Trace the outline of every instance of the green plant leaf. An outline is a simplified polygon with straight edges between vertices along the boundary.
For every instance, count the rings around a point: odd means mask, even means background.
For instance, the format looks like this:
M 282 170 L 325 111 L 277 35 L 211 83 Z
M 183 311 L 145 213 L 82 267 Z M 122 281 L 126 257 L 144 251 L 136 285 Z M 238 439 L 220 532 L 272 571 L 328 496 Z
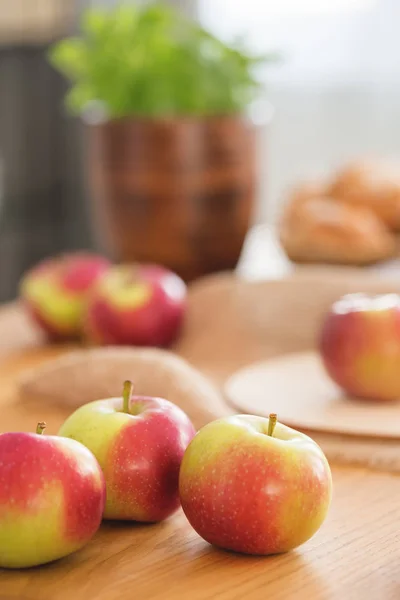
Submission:
M 68 93 L 66 99 L 66 105 L 69 110 L 74 113 L 80 113 L 92 102 L 93 96 L 93 90 L 91 86 L 87 83 L 77 83 Z
M 50 52 L 50 62 L 72 81 L 72 87 L 66 101 L 69 110 L 78 113 L 93 101 L 100 101 L 106 108 L 111 117 L 134 115 L 152 117 L 185 115 L 194 116 L 225 114 L 242 111 L 258 92 L 259 86 L 255 73 L 258 65 L 272 61 L 271 57 L 255 56 L 245 50 L 243 43 L 226 44 L 195 23 L 188 20 L 180 13 L 161 3 L 156 3 L 140 9 L 127 4 L 121 4 L 109 11 L 96 9 L 87 10 L 83 15 L 81 24 L 82 36 L 61 41 Z
M 84 12 L 81 19 L 81 29 L 84 34 L 90 37 L 95 37 L 103 34 L 106 30 L 108 26 L 109 22 L 109 15 L 107 11 L 103 9 L 97 8 L 93 8 Z
M 81 39 L 77 38 L 70 38 L 60 42 L 50 50 L 49 56 L 51 64 L 54 66 L 70 79 L 75 80 L 85 76 L 87 69 L 87 50 L 85 42 Z

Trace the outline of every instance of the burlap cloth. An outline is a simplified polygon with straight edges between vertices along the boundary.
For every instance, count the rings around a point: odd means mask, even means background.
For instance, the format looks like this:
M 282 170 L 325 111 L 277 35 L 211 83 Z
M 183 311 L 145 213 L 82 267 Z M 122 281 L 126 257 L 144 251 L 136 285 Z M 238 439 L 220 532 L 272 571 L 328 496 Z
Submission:
M 333 301 L 345 293 L 357 292 L 382 293 L 400 291 L 400 280 L 387 276 L 379 276 L 355 269 L 309 268 L 299 269 L 289 278 L 279 280 L 251 282 L 236 278 L 230 274 L 222 274 L 200 280 L 191 286 L 187 321 L 183 336 L 174 349 L 175 353 L 196 367 L 206 378 L 197 373 L 192 380 L 190 370 L 185 362 L 156 351 L 126 350 L 112 349 L 106 352 L 90 350 L 92 367 L 98 375 L 96 386 L 87 385 L 89 370 L 86 351 L 59 359 L 61 363 L 48 364 L 23 374 L 20 382 L 23 395 L 40 395 L 42 399 L 54 394 L 56 381 L 68 381 L 69 385 L 62 388 L 70 390 L 75 377 L 75 392 L 69 397 L 61 393 L 57 401 L 71 404 L 71 396 L 81 402 L 104 396 L 104 392 L 118 394 L 122 375 L 127 371 L 121 365 L 132 360 L 132 369 L 138 373 L 138 365 L 150 360 L 145 375 L 141 378 L 138 392 L 147 393 L 155 387 L 149 382 L 157 378 L 157 364 L 173 359 L 171 382 L 167 395 L 176 396 L 199 427 L 212 418 L 235 412 L 224 398 L 221 389 L 226 379 L 239 368 L 250 363 L 286 353 L 313 348 L 322 318 Z M 340 434 L 323 434 L 311 431 L 305 431 L 320 444 L 331 461 L 343 464 L 364 465 L 375 469 L 400 472 L 400 440 L 373 439 Z M 24 345 L 34 347 L 43 343 L 40 337 L 28 324 L 20 308 L 16 304 L 0 313 L 0 351 L 10 356 L 10 352 Z M 180 388 L 179 394 L 173 386 Z

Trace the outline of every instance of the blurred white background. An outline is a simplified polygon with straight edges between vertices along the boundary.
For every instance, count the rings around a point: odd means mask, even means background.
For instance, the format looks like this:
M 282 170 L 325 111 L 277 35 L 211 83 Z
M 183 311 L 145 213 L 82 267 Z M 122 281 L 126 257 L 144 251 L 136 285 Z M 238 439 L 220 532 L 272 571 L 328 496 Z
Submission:
M 281 0 L 277 2 L 265 0 L 199 0 L 199 17 L 214 31 L 226 38 L 245 33 L 251 46 L 261 52 L 273 48 L 280 49 L 286 60 L 285 64 L 270 77 L 271 81 L 286 83 L 329 85 L 347 82 L 355 83 L 378 82 L 398 85 L 400 73 L 400 39 L 398 35 L 400 20 L 400 2 L 396 0 Z
M 210 29 L 228 39 L 244 33 L 247 41 L 258 52 L 277 50 L 282 54 L 283 62 L 278 66 L 268 67 L 263 73 L 267 87 L 267 94 L 274 108 L 274 118 L 261 138 L 263 151 L 261 159 L 262 174 L 258 218 L 273 220 L 278 213 L 287 188 L 299 179 L 328 174 L 344 161 L 353 157 L 381 155 L 390 156 L 400 154 L 400 37 L 398 33 L 400 24 L 400 0 L 394 0 L 261 0 L 198 0 L 198 13 L 200 18 Z

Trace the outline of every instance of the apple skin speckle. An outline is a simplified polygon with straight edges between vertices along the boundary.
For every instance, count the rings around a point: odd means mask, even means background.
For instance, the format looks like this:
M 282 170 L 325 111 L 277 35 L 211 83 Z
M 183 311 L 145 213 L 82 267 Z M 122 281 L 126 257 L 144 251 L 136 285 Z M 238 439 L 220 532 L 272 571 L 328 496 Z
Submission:
M 96 532 L 100 525 L 105 503 L 105 481 L 99 465 L 94 456 L 83 446 L 74 441 L 50 436 L 25 433 L 5 433 L 0 436 L 0 567 L 18 568 L 38 565 L 63 557 L 84 546 Z
M 82 323 L 90 289 L 107 271 L 110 267 L 109 261 L 101 256 L 86 252 L 75 252 L 44 260 L 27 272 L 20 281 L 20 295 L 28 313 L 50 340 L 58 341 L 79 338 L 82 334 Z
M 369 296 L 362 294 L 348 294 L 333 304 L 322 325 L 319 342 L 319 348 L 322 360 L 327 372 L 334 382 L 351 397 L 378 402 L 397 401 L 400 397 L 400 295 L 393 294 L 387 295 Z
M 330 468 L 322 451 L 310 438 L 280 424 L 276 427 L 276 438 L 262 433 L 263 427 L 269 420 L 261 417 L 235 416 L 216 421 L 201 429 L 189 446 L 182 461 L 179 484 L 182 507 L 189 521 L 200 536 L 210 543 L 223 548 L 249 554 L 264 555 L 280 553 L 293 549 L 306 541 L 318 530 L 325 518 L 330 504 L 332 487 Z
M 107 496 L 104 518 L 114 520 L 130 520 L 146 522 L 156 522 L 166 519 L 180 507 L 178 484 L 180 466 L 185 450 L 195 434 L 195 429 L 186 414 L 174 404 L 164 399 L 145 397 L 132 397 L 130 403 L 130 413 L 122 412 L 122 398 L 115 398 L 93 402 L 81 407 L 70 416 L 60 429 L 60 435 L 76 439 L 85 445 L 94 453 L 100 464 L 106 480 Z
M 84 328 L 86 338 L 97 345 L 123 345 L 168 347 L 178 337 L 182 327 L 186 310 L 186 285 L 176 274 L 164 268 L 153 265 L 135 264 L 137 265 L 119 265 L 114 267 L 100 279 L 92 289 L 87 305 Z

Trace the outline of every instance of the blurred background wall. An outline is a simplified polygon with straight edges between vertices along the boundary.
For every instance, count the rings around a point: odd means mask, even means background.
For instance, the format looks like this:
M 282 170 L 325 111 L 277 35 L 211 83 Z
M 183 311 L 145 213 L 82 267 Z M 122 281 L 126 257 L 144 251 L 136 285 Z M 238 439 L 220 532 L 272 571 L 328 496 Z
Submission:
M 15 295 L 19 278 L 26 269 L 43 257 L 65 249 L 92 248 L 94 244 L 88 222 L 85 197 L 85 184 L 82 171 L 82 130 L 80 122 L 68 115 L 63 106 L 63 99 L 67 87 L 65 81 L 48 63 L 46 56 L 50 43 L 75 30 L 80 10 L 89 5 L 112 5 L 117 3 L 113 0 L 17 0 L 11 3 L 7 0 L 0 1 L 0 301 L 8 300 Z M 171 4 L 178 6 L 189 14 L 195 14 L 197 6 L 195 1 L 170 0 Z
M 400 7 L 398 0 L 282 0 L 278 3 L 260 0 L 169 0 L 225 38 L 244 32 L 256 50 L 280 49 L 285 62 L 266 73 L 266 94 L 274 115 L 270 125 L 261 129 L 260 188 L 256 219 L 274 221 L 285 190 L 299 176 L 321 174 L 353 156 L 371 154 L 399 154 L 400 104 L 400 38 L 398 34 Z M 75 29 L 79 12 L 87 3 L 82 1 L 44 0 L 0 0 L 0 301 L 14 297 L 18 280 L 23 271 L 42 257 L 67 248 L 91 248 L 93 244 L 87 216 L 84 179 L 82 169 L 82 139 L 80 122 L 66 115 L 63 105 L 66 82 L 47 64 L 46 55 L 50 42 Z M 99 0 L 91 3 L 113 4 L 110 0 Z
M 79 124 L 73 119 L 66 117 L 61 101 L 67 85 L 49 65 L 46 59 L 49 43 L 73 29 L 79 5 L 71 1 L 68 10 L 63 10 L 67 2 L 11 3 L 0 0 L 0 153 L 1 176 L 0 257 L 0 298 L 4 300 L 13 296 L 21 272 L 39 258 L 62 248 L 87 243 L 85 218 L 81 210 L 84 203 L 79 170 Z

